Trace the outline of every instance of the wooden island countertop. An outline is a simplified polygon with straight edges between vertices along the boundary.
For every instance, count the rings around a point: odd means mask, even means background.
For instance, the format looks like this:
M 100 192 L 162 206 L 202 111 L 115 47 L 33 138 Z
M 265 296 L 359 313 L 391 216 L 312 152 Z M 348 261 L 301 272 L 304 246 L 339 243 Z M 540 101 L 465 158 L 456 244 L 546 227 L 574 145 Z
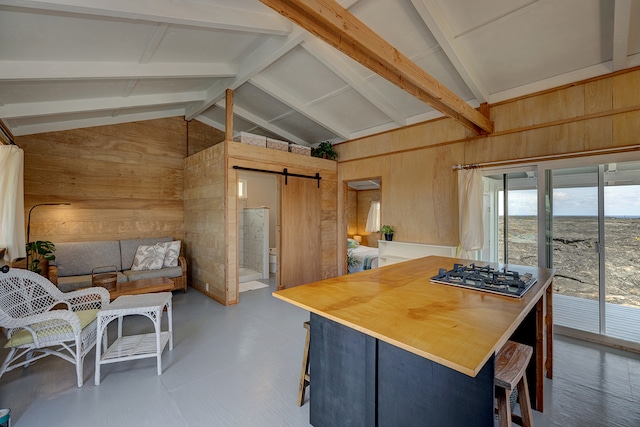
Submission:
M 530 272 L 537 278 L 537 282 L 521 299 L 430 282 L 430 278 L 437 275 L 439 268 L 452 268 L 455 262 L 468 264 L 474 261 L 431 256 L 350 275 L 346 275 L 274 292 L 275 297 L 370 336 L 475 378 L 485 364 L 507 341 L 530 311 L 540 302 L 552 281 L 554 271 L 543 268 L 517 266 L 520 272 Z M 490 263 L 476 262 L 482 266 Z

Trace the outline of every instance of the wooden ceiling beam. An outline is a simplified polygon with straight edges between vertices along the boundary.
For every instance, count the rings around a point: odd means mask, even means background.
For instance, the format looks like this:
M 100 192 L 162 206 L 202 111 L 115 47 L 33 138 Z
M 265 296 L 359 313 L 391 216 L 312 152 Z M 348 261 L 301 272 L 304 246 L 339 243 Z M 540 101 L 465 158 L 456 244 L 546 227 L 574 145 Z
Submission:
M 345 9 L 333 0 L 259 0 L 308 31 L 419 99 L 427 103 L 444 114 L 451 117 L 478 134 L 492 133 L 493 125 L 489 118 L 480 113 L 427 73 Z

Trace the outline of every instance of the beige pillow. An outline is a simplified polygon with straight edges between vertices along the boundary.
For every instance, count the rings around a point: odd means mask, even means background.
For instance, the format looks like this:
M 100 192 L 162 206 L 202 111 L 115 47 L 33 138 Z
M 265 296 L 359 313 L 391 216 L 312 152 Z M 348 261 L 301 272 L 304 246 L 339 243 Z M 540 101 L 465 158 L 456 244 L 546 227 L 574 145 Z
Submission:
M 154 245 L 140 245 L 137 249 L 131 270 L 135 271 L 152 270 L 162 269 L 167 248 L 164 243 L 157 243 Z
M 177 241 L 168 242 L 164 243 L 166 249 L 166 253 L 164 259 L 163 267 L 178 267 L 178 259 L 180 252 L 181 241 L 179 240 Z

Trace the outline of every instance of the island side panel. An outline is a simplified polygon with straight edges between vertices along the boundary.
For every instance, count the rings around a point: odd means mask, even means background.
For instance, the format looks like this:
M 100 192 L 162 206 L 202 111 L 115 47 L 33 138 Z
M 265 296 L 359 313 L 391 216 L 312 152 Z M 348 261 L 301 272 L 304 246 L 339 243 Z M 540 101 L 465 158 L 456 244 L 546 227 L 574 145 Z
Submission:
M 310 422 L 314 427 L 357 426 L 367 427 L 376 425 L 375 419 L 376 371 L 375 359 L 376 349 L 376 339 L 313 313 L 310 316 L 311 337 L 310 342 Z
M 491 357 L 474 378 L 389 344 L 379 341 L 378 349 L 378 426 L 407 426 L 426 427 L 433 426 L 464 427 L 472 425 L 476 427 L 492 427 L 494 418 L 494 356 Z

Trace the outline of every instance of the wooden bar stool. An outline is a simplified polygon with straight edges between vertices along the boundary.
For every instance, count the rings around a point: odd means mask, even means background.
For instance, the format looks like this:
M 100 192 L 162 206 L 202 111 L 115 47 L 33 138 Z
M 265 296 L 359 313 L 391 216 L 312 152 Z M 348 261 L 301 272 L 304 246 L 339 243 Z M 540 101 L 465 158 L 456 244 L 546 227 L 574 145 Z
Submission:
M 306 388 L 310 382 L 309 369 L 309 358 L 310 336 L 310 322 L 306 321 L 303 325 L 306 330 L 307 330 L 301 371 L 298 398 L 297 402 L 298 406 L 302 406 L 304 401 L 304 397 Z
M 499 418 L 499 427 L 511 427 L 512 421 L 525 427 L 533 427 L 532 412 L 526 375 L 526 369 L 534 350 L 529 346 L 511 341 L 508 341 L 500 351 L 495 360 L 495 378 L 496 394 L 498 406 L 497 410 Z M 511 414 L 510 397 L 512 391 L 517 384 L 518 392 L 518 401 L 520 405 L 521 417 Z

